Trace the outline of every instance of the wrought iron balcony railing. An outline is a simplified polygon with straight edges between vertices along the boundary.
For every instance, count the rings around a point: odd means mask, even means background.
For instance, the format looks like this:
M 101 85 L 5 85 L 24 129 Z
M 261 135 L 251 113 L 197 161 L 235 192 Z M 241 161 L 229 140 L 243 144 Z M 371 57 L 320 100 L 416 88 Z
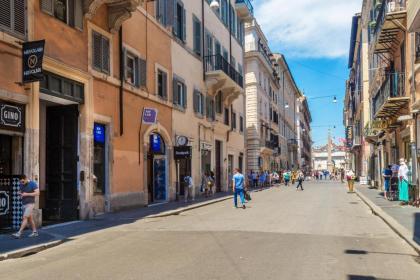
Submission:
M 391 13 L 405 11 L 406 9 L 406 0 L 382 0 L 382 4 L 378 13 L 375 22 L 374 20 L 375 25 L 374 32 L 375 36 L 375 40 L 376 40 L 378 35 L 381 31 L 381 30 L 386 19 L 386 16 Z
M 381 87 L 373 99 L 373 110 L 375 116 L 384 103 L 390 98 L 399 97 L 403 97 L 405 94 L 405 81 L 403 73 L 393 72 L 395 73 L 387 73 L 385 80 Z
M 237 71 L 236 71 L 235 67 L 228 62 L 222 55 L 218 54 L 214 55 L 205 56 L 205 72 L 218 71 L 222 71 L 227 75 L 234 81 L 242 88 L 243 88 L 243 76 Z

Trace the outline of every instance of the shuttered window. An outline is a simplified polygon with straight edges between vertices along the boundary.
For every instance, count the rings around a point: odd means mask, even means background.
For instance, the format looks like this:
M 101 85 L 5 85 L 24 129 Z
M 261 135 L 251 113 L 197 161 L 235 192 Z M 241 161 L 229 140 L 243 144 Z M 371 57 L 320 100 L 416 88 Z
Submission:
M 209 96 L 207 96 L 206 101 L 206 115 L 209 120 L 213 121 L 215 118 L 215 106 L 213 98 Z
M 228 126 L 229 124 L 229 109 L 227 108 L 225 108 L 224 119 L 224 124 Z
M 46 13 L 69 25 L 83 31 L 83 0 L 40 0 L 41 10 Z
M 194 102 L 193 106 L 194 108 L 194 112 L 202 116 L 204 116 L 205 112 L 204 108 L 204 104 L 205 102 L 203 94 L 199 91 L 198 90 L 194 90 L 194 94 L 193 96 Z
M 13 34 L 19 38 L 24 39 L 26 32 L 26 0 L 0 0 L 0 30 Z
M 142 59 L 128 51 L 124 50 L 124 55 L 125 59 L 124 63 L 125 75 L 125 81 L 136 87 L 145 87 L 146 85 L 146 71 L 147 73 L 146 65 L 146 61 Z
M 240 116 L 239 119 L 240 132 L 243 132 L 244 130 L 244 120 L 242 116 Z
M 177 0 L 175 6 L 175 8 L 173 18 L 173 33 L 176 37 L 184 42 L 186 42 L 186 11 L 182 2 L 178 0 Z
M 232 130 L 236 130 L 236 113 L 234 112 L 232 112 L 231 126 Z
M 222 93 L 223 92 L 219 91 L 216 96 L 215 105 L 215 109 L 216 113 L 221 114 L 222 114 L 222 108 L 223 104 L 222 99 Z
M 110 43 L 108 38 L 94 31 L 92 33 L 92 61 L 93 65 L 92 65 L 95 70 L 108 74 L 110 73 Z
M 184 82 L 180 79 L 176 77 L 174 77 L 173 82 L 173 104 L 185 109 L 187 108 L 187 88 Z
M 199 19 L 197 17 L 193 16 L 193 33 L 194 37 L 193 46 L 194 51 L 197 55 L 201 55 L 202 42 L 201 27 L 201 23 Z
M 160 98 L 167 100 L 167 73 L 159 69 L 157 72 L 157 93 Z

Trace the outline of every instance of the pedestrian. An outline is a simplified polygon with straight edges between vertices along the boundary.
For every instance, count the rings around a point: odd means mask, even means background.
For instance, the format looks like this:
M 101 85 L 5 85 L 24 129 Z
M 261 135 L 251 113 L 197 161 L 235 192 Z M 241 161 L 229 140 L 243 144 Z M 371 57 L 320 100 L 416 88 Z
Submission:
M 214 180 L 210 174 L 210 172 L 206 172 L 205 175 L 205 197 L 207 197 L 212 196 L 213 192 Z
M 341 168 L 340 172 L 341 182 L 341 183 L 345 183 L 344 182 L 345 173 L 344 168 Z
M 258 184 L 258 172 L 254 172 L 252 175 L 253 185 L 254 188 L 257 188 Z
M 283 177 L 285 185 L 286 186 L 288 186 L 290 179 L 290 177 L 291 175 L 289 170 L 287 170 L 283 173 Z
M 259 177 L 259 183 L 261 190 L 264 186 L 264 184 L 266 180 L 265 173 L 264 171 L 261 171 Z
M 296 173 L 298 173 L 297 178 L 298 184 L 296 188 L 297 191 L 299 187 L 299 185 L 302 191 L 304 190 L 303 187 L 304 175 L 302 171 L 300 170 Z
M 193 202 L 194 200 L 194 187 L 193 180 L 191 176 L 188 175 L 184 177 L 185 186 L 184 191 L 184 196 L 185 202 L 189 202 L 188 201 L 189 196 Z
M 250 170 L 247 177 L 248 181 L 248 188 L 252 187 L 253 185 L 253 170 Z
M 354 172 L 350 169 L 347 171 L 346 178 L 347 176 L 348 190 L 349 193 L 353 193 L 353 189 L 354 185 L 355 176 Z
M 387 199 L 388 199 L 388 194 L 390 190 L 391 178 L 393 173 L 391 169 L 392 166 L 391 165 L 387 165 L 389 166 L 383 170 L 384 184 L 384 198 Z
M 398 171 L 399 183 L 399 200 L 405 203 L 409 201 L 409 190 L 408 175 L 409 171 L 404 158 L 400 158 L 400 166 Z
M 37 237 L 38 233 L 36 227 L 33 217 L 33 211 L 35 203 L 35 197 L 39 196 L 39 190 L 38 186 L 36 182 L 28 179 L 26 175 L 22 175 L 19 179 L 20 179 L 19 193 L 21 197 L 22 201 L 23 211 L 23 216 L 21 225 L 19 231 L 13 234 L 13 237 L 18 239 L 22 237 L 22 233 L 26 228 L 29 222 L 32 229 L 32 233 L 27 237 Z
M 240 196 L 242 208 L 244 209 L 246 208 L 245 204 L 244 191 L 244 176 L 241 174 L 239 169 L 237 168 L 235 168 L 234 173 L 234 175 L 232 179 L 233 188 L 234 196 L 234 204 L 235 208 L 238 208 L 237 197 Z
M 295 170 L 293 170 L 291 174 L 291 182 L 293 186 L 296 181 L 297 179 L 297 171 Z

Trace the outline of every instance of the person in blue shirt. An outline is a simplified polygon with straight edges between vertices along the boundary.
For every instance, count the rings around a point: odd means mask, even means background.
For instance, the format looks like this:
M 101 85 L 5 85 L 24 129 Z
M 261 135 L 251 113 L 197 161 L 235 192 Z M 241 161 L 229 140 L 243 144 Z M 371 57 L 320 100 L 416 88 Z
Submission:
M 387 199 L 388 199 L 387 193 L 388 194 L 390 190 L 391 181 L 391 178 L 393 174 L 393 171 L 391 169 L 392 166 L 391 165 L 387 165 L 389 166 L 383 170 L 384 184 L 384 198 Z
M 245 204 L 244 191 L 245 178 L 244 178 L 243 174 L 241 174 L 239 169 L 237 168 L 235 168 L 234 173 L 233 180 L 232 178 L 233 183 L 234 201 L 235 208 L 237 208 L 238 207 L 237 202 L 237 196 L 239 195 L 241 200 L 242 208 L 244 209 L 246 208 Z

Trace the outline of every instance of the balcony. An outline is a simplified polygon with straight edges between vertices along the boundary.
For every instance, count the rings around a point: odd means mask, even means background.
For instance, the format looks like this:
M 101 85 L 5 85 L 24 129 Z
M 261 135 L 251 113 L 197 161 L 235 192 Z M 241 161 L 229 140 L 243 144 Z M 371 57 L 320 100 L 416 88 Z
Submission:
M 387 73 L 385 79 L 385 80 L 375 96 L 372 101 L 373 107 L 374 119 L 395 119 L 399 117 L 403 108 L 407 107 L 409 102 L 410 98 L 405 96 L 405 75 L 401 73 Z
M 289 151 L 290 150 L 296 150 L 298 147 L 298 140 L 296 139 L 288 139 L 287 143 Z
M 239 95 L 243 93 L 243 77 L 240 73 L 236 71 L 235 67 L 230 64 L 222 55 L 218 54 L 216 55 L 204 56 L 206 83 L 210 95 L 215 96 L 219 91 L 222 92 L 222 99 L 226 101 L 229 104 L 235 100 Z
M 108 15 L 108 27 L 112 33 L 116 33 L 119 29 L 122 23 L 126 20 L 130 18 L 132 13 L 136 10 L 138 6 L 143 4 L 144 0 L 84 0 L 83 5 L 85 16 L 88 20 L 93 19 L 99 7 L 103 5 L 107 5 Z
M 236 10 L 238 15 L 241 19 L 246 19 L 244 20 L 252 19 L 253 15 L 253 7 L 250 1 L 251 0 L 236 0 L 235 5 Z
M 374 53 L 387 53 L 392 52 L 398 47 L 399 43 L 399 33 L 406 30 L 407 13 L 406 8 L 406 0 L 383 0 L 382 4 L 378 13 L 378 15 L 375 21 L 371 22 L 370 26 L 373 28 L 374 26 L 374 38 L 375 42 L 374 45 Z
M 363 133 L 365 141 L 373 144 L 379 141 L 379 139 L 384 132 L 389 126 L 387 121 L 375 120 L 367 123 L 364 129 L 364 133 Z

